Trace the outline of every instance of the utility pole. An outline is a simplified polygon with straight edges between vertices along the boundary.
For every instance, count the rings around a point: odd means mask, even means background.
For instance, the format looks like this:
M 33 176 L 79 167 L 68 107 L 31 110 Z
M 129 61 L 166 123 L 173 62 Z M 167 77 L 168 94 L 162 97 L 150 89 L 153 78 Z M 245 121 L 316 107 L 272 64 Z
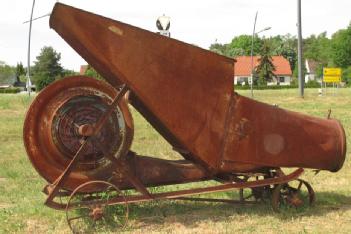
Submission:
M 298 13 L 297 11 L 298 20 L 297 24 L 298 30 L 298 77 L 299 93 L 300 97 L 304 98 L 304 78 L 302 66 L 303 61 L 302 46 L 302 34 L 301 15 L 301 0 L 297 0 L 297 7 Z

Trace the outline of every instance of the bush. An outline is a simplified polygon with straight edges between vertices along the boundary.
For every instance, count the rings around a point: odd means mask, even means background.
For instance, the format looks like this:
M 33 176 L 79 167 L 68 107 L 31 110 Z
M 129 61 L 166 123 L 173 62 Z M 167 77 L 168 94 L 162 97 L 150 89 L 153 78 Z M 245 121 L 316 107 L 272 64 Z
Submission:
M 55 78 L 47 74 L 35 74 L 33 79 L 35 84 L 36 84 L 36 88 L 39 92 L 40 91 L 54 81 L 55 81 Z
M 351 66 L 347 67 L 347 68 L 342 70 L 342 78 L 343 82 L 345 82 L 349 87 L 351 84 Z
M 289 89 L 298 88 L 298 85 L 294 85 L 295 84 L 291 85 L 281 85 L 263 86 L 253 86 L 253 89 L 258 90 L 264 90 L 268 89 L 270 90 L 285 89 Z M 303 87 L 308 88 L 319 88 L 321 87 L 320 83 L 316 82 L 309 82 Z M 250 90 L 251 87 L 248 85 L 240 86 L 242 85 L 235 85 L 234 88 L 236 90 Z
M 8 87 L 10 88 L 6 88 L 0 89 L 0 93 L 11 94 L 18 93 L 22 90 L 20 88 L 16 87 Z

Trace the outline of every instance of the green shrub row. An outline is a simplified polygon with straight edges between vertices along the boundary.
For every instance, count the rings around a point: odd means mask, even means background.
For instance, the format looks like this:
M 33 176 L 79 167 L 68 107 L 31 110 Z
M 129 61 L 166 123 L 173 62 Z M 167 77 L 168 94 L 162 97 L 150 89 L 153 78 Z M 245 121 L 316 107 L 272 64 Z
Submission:
M 279 89 L 291 89 L 298 88 L 298 86 L 296 85 L 281 85 L 263 86 L 259 86 L 255 85 L 254 84 L 253 89 L 258 90 L 263 90 L 270 89 L 274 90 Z M 242 85 L 236 85 L 235 84 L 234 89 L 239 90 L 248 90 L 252 88 L 248 85 L 240 86 Z M 314 83 L 310 84 L 305 84 L 304 88 L 321 88 L 321 85 L 318 83 Z
M 9 87 L 11 88 L 6 88 L 0 89 L 0 93 L 4 93 L 11 94 L 18 93 L 22 90 L 20 88 L 16 87 Z

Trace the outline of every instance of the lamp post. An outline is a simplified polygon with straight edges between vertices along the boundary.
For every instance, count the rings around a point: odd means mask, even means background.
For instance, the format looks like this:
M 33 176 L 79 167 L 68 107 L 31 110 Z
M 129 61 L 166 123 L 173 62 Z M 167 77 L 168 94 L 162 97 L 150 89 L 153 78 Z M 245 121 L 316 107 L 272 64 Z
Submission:
M 29 24 L 28 44 L 27 59 L 27 79 L 26 83 L 28 95 L 30 96 L 31 91 L 31 87 L 30 72 L 30 57 L 31 35 L 32 25 L 33 13 L 35 4 L 35 0 L 33 0 L 31 12 Z
M 30 59 L 31 45 L 31 41 L 32 23 L 34 21 L 40 19 L 44 17 L 50 16 L 51 13 L 46 14 L 35 18 L 33 18 L 33 14 L 35 5 L 35 0 L 33 0 L 32 5 L 30 17 L 31 18 L 27 21 L 23 22 L 23 24 L 29 23 L 28 43 L 27 58 L 27 72 L 26 76 L 27 78 L 26 85 L 29 96 L 30 96 L 32 84 L 30 78 Z M 58 0 L 55 2 L 59 2 Z
M 250 77 L 251 83 L 250 85 L 251 89 L 251 96 L 253 99 L 253 69 L 254 71 L 253 62 L 253 52 L 254 38 L 256 35 L 260 33 L 271 29 L 271 27 L 267 27 L 257 32 L 255 32 L 255 30 L 257 18 L 258 11 L 257 10 L 255 17 L 253 31 L 252 35 L 251 52 L 251 67 L 250 65 L 251 71 Z

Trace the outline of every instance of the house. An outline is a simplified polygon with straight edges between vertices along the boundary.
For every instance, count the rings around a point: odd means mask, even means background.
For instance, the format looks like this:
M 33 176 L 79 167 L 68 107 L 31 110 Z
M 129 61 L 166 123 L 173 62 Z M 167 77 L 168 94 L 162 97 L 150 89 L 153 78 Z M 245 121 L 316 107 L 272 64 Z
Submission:
M 20 81 L 19 77 L 18 77 L 14 74 L 10 74 L 0 73 L 0 89 L 4 89 L 13 87 L 17 87 L 21 89 L 21 90 L 25 90 L 26 88 L 26 83 L 21 81 Z M 31 85 L 33 91 L 34 89 L 35 91 L 35 85 Z
M 305 83 L 308 83 L 309 81 L 313 81 L 317 79 L 316 72 L 317 68 L 319 64 L 315 61 L 314 60 L 306 59 L 305 62 L 306 73 L 305 74 Z
M 4 74 L 0 73 L 0 88 L 6 88 L 13 87 L 16 83 L 17 82 L 16 75 L 14 74 Z
M 292 73 L 289 62 L 287 59 L 282 56 L 272 56 L 272 61 L 276 69 L 274 73 L 278 78 L 273 78 L 272 82 L 267 83 L 267 85 L 290 85 L 292 76 Z M 251 80 L 251 56 L 240 56 L 235 58 L 237 61 L 234 67 L 234 85 L 240 85 L 250 84 Z M 259 56 L 253 56 L 253 68 L 257 67 L 259 63 Z
M 86 72 L 88 68 L 88 65 L 82 65 L 80 66 L 80 70 L 79 74 L 81 75 L 85 75 Z

